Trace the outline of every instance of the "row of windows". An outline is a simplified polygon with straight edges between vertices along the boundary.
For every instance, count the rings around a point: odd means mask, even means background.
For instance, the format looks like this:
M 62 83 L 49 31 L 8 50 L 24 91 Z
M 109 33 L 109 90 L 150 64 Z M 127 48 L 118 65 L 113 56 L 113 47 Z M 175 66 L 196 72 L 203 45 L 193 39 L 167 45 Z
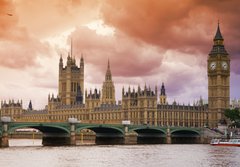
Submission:
M 156 123 L 158 124 L 156 125 L 161 126 L 172 126 L 177 127 L 175 126 L 186 127 L 204 127 L 202 126 L 206 125 L 206 123 L 202 121 L 196 121 L 184 122 L 180 122 L 174 121 L 176 122 L 170 122 L 164 121 L 162 122 L 160 121 Z
M 206 117 L 206 113 L 200 112 L 158 112 L 158 117 L 161 118 L 172 118 L 185 119 L 183 118 L 187 119 L 192 118 L 196 119 L 200 118 L 204 118 Z
M 138 104 L 139 103 L 140 103 L 140 107 L 143 107 L 144 105 L 144 101 L 137 102 L 139 101 L 136 100 L 132 100 L 130 101 L 124 101 L 123 103 L 125 108 L 129 107 L 130 106 L 137 106 Z M 156 103 L 155 100 L 149 101 L 151 100 L 147 100 L 147 107 L 154 107 Z M 128 105 L 129 104 L 131 105 Z
M 51 120 L 67 120 L 69 118 L 77 118 L 79 120 L 102 120 L 121 119 L 121 113 L 96 113 L 94 114 L 90 114 L 92 115 L 86 114 L 76 115 L 72 114 L 71 116 L 71 114 L 59 115 L 54 115 L 50 116 Z
M 103 114 L 97 113 L 99 114 L 92 114 L 91 117 L 92 115 L 92 120 L 114 120 L 121 119 L 121 113 L 109 113 Z
M 9 115 L 7 114 L 12 115 L 13 115 L 17 114 L 15 115 L 20 114 L 23 112 L 20 110 L 2 110 L 1 114 L 2 112 L 2 115 Z
M 71 82 L 71 92 L 77 92 L 77 88 L 79 85 L 79 83 L 77 82 Z

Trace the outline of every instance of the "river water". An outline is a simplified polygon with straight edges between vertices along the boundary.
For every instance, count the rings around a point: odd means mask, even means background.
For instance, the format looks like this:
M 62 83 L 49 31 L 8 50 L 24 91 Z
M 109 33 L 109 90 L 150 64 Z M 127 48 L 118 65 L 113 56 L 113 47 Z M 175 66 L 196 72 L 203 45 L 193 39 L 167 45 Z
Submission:
M 41 140 L 11 139 L 9 148 L 4 148 L 0 149 L 0 167 L 79 167 L 77 166 L 86 167 L 161 167 L 209 167 L 207 166 L 216 167 L 236 167 L 240 166 L 240 147 L 216 147 L 208 145 L 166 145 L 168 144 L 160 145 L 111 145 L 99 146 L 95 145 L 87 146 L 63 147 L 41 147 Z

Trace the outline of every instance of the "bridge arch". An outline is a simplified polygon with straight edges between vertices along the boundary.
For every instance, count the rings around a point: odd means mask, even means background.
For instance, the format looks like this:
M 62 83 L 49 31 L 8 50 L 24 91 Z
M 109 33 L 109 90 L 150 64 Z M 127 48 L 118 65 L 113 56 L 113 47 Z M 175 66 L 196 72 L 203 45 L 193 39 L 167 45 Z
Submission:
M 95 132 L 97 134 L 95 135 L 100 135 L 106 133 L 106 134 L 110 134 L 112 133 L 116 135 L 119 135 L 124 136 L 124 131 L 122 129 L 115 127 L 106 126 L 102 125 L 89 125 L 87 126 L 83 126 L 76 128 L 76 132 L 79 132 L 84 129 L 89 129 Z
M 192 136 L 196 136 L 194 137 L 199 136 L 201 135 L 199 131 L 192 129 L 177 129 L 172 131 L 171 132 L 171 136 L 176 136 L 181 135 L 179 136 L 183 135 L 181 136 L 186 135 L 187 135 L 191 137 Z
M 17 129 L 24 128 L 33 128 L 39 130 L 41 133 L 42 131 L 42 145 L 45 146 L 55 146 L 70 145 L 71 143 L 70 132 L 70 128 L 69 124 L 65 124 L 49 123 L 18 123 L 15 122 L 13 123 L 8 124 L 8 133 L 10 133 Z
M 156 134 L 156 135 L 158 134 L 162 136 L 162 135 L 166 135 L 166 132 L 164 130 L 150 127 L 138 127 L 140 128 L 135 128 L 130 130 L 130 132 L 133 131 L 137 133 L 137 134 L 141 136 L 141 135 Z
M 179 129 L 171 131 L 171 136 L 172 144 L 196 144 L 200 143 L 201 137 L 201 135 L 199 131 L 192 129 Z
M 148 127 L 142 127 L 138 128 L 135 128 L 130 130 L 130 132 L 133 131 L 137 133 L 137 143 L 140 144 L 161 144 L 165 143 L 166 132 L 164 130 L 156 128 Z
M 84 129 L 88 129 L 96 133 L 95 143 L 99 145 L 108 144 L 124 144 L 124 131 L 121 129 L 116 127 L 103 125 L 90 125 L 84 126 L 84 125 L 80 127 L 75 128 L 77 133 Z
M 21 124 L 12 126 L 10 124 L 8 132 L 10 133 L 17 129 L 26 128 L 33 128 L 38 130 L 42 132 L 43 133 L 64 133 L 69 134 L 70 132 L 71 131 L 67 128 L 61 126 L 53 125 L 36 124 L 35 124 Z

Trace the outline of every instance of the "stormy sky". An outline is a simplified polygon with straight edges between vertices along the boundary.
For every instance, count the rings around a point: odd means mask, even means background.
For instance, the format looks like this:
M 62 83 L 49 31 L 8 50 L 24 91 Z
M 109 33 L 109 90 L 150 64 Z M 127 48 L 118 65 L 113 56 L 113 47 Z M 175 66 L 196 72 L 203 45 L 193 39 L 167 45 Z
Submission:
M 40 1 L 24 0 L 0 0 L 0 99 L 8 101 L 10 99 L 23 99 L 24 107 L 32 100 L 34 108 L 44 108 L 47 103 L 47 97 L 49 93 L 57 95 L 58 79 L 58 62 L 61 53 L 65 64 L 67 55 L 70 50 L 70 42 L 72 38 L 73 54 L 78 64 L 82 53 L 85 61 L 85 89 L 101 88 L 109 58 L 116 91 L 116 99 L 121 100 L 121 90 L 123 86 L 132 88 L 138 85 L 144 87 L 145 83 L 153 89 L 157 85 L 159 90 L 163 81 L 165 83 L 169 104 L 175 99 L 179 103 L 193 103 L 201 96 L 207 101 L 207 58 L 213 44 L 213 38 L 216 32 L 217 26 L 219 20 L 222 34 L 224 38 L 225 47 L 231 57 L 231 98 L 240 98 L 240 20 L 240 2 L 236 0 L 213 0 L 209 1 L 199 0 L 113 0 L 44 0 Z

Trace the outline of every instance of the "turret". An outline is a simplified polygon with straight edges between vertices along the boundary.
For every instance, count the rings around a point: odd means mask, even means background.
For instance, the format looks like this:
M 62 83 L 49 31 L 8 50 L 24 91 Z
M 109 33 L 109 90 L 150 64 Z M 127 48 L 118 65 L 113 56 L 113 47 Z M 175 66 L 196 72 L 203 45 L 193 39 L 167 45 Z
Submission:
M 165 88 L 164 83 L 162 83 L 161 90 L 161 95 L 166 96 L 165 92 Z
M 67 66 L 71 66 L 71 60 L 70 53 L 68 53 L 67 62 Z
M 63 67 L 63 62 L 62 55 L 60 56 L 59 65 L 59 69 L 62 69 Z
M 85 100 L 87 97 L 87 88 L 85 91 Z
M 80 68 L 84 70 L 84 61 L 82 53 L 81 55 L 80 64 Z
M 28 110 L 33 110 L 31 99 L 28 106 Z
M 108 59 L 108 64 L 107 71 L 105 77 L 105 81 L 111 81 L 112 79 L 111 73 L 109 60 Z
M 203 106 L 203 101 L 202 96 L 200 96 L 199 103 L 200 106 Z
M 138 87 L 138 93 L 140 96 L 141 89 L 139 84 Z
M 165 104 L 163 105 L 167 104 L 167 100 L 165 99 L 167 99 L 165 89 L 164 83 L 162 83 L 160 95 L 160 103 L 161 105 Z
M 147 92 L 147 87 L 145 82 L 144 91 L 145 96 Z
M 124 87 L 123 85 L 122 92 L 122 96 L 124 96 L 125 92 Z

